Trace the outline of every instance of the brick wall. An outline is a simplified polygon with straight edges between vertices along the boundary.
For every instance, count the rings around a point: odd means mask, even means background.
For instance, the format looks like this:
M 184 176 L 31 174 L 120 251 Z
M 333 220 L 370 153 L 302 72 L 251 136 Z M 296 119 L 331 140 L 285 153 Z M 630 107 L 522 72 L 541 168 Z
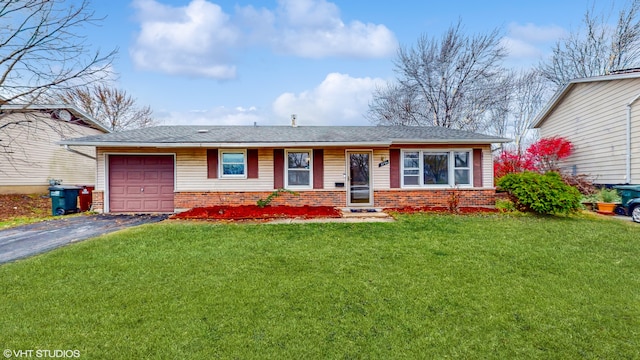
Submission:
M 102 191 L 95 191 L 95 189 L 92 193 L 92 203 L 91 210 L 94 211 L 101 213 L 104 209 L 104 192 Z
M 375 207 L 384 208 L 415 206 L 448 206 L 453 196 L 457 196 L 460 207 L 481 206 L 494 206 L 496 195 L 494 190 L 489 189 L 433 190 L 401 190 L 379 190 L 374 192 Z M 255 205 L 258 200 L 267 198 L 272 192 L 179 192 L 175 194 L 174 205 L 176 209 L 188 209 L 196 207 L 202 207 L 220 205 Z M 324 191 L 300 191 L 297 196 L 287 193 L 283 193 L 279 196 L 274 198 L 271 204 L 276 205 L 301 206 L 308 205 L 342 207 L 346 207 L 346 190 L 336 191 L 326 190 Z M 104 191 L 93 191 L 92 196 L 93 201 L 92 210 L 98 212 L 102 212 L 104 207 Z
M 415 206 L 448 206 L 453 197 L 457 197 L 458 203 L 460 207 L 466 207 L 481 206 L 486 207 L 495 205 L 495 190 L 489 189 L 441 189 L 437 190 L 406 190 L 376 191 L 374 195 L 375 206 L 383 208 Z
M 186 209 L 196 207 L 202 207 L 220 205 L 255 205 L 257 201 L 266 199 L 272 192 L 180 192 L 175 194 L 174 206 L 178 209 Z M 277 205 L 300 206 L 308 205 L 321 206 L 345 206 L 346 202 L 345 191 L 299 191 L 297 196 L 289 193 L 282 193 L 271 201 L 271 205 Z
M 443 189 L 441 190 L 379 190 L 374 193 L 374 206 L 383 208 L 413 206 L 448 206 L 453 196 L 457 196 L 460 207 L 477 206 L 493 206 L 495 202 L 495 191 L 491 189 L 472 189 L 450 190 Z M 254 205 L 258 200 L 267 198 L 272 192 L 181 192 L 175 194 L 175 207 L 179 209 L 187 209 L 195 207 L 202 207 L 220 205 Z M 302 206 L 306 205 L 344 207 L 346 206 L 346 191 L 326 191 L 300 191 L 297 196 L 285 193 L 273 199 L 272 205 Z

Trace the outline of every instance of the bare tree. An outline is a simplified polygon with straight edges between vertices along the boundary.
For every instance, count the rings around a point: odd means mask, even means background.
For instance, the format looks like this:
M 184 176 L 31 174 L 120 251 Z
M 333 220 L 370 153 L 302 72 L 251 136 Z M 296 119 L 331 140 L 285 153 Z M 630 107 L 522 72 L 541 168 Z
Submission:
M 511 90 L 497 94 L 503 97 L 498 106 L 494 107 L 491 111 L 491 117 L 492 121 L 488 129 L 490 133 L 507 138 L 513 139 L 513 143 L 507 144 L 509 147 L 513 146 L 518 150 L 522 150 L 531 140 L 535 140 L 536 135 L 531 133 L 531 126 L 535 117 L 545 103 L 549 96 L 550 91 L 547 83 L 541 75 L 541 74 L 534 70 L 522 70 L 519 72 L 511 72 L 505 76 L 505 83 L 504 88 Z
M 134 99 L 123 90 L 110 87 L 104 84 L 96 84 L 91 86 L 74 88 L 58 95 L 59 99 L 64 102 L 75 105 L 90 115 L 104 126 L 112 131 L 119 131 L 138 128 L 148 127 L 157 124 L 152 117 L 152 112 L 149 106 L 138 107 Z
M 89 4 L 86 0 L 74 5 L 62 0 L 14 0 L 0 2 L 0 21 L 2 25 L 2 32 L 0 36 L 0 87 L 3 93 L 3 102 L 12 102 L 33 103 L 42 96 L 61 89 L 66 89 L 98 80 L 109 75 L 109 69 L 116 50 L 103 54 L 91 51 L 85 37 L 81 35 L 83 26 L 100 21 L 89 8 Z
M 82 33 L 82 28 L 89 24 L 94 24 L 100 21 L 89 8 L 89 3 L 85 0 L 71 4 L 62 0 L 12 0 L 0 2 L 0 156 L 10 159 L 16 147 L 10 131 L 16 127 L 35 127 L 39 116 L 23 118 L 13 116 L 16 106 L 27 110 L 38 101 L 49 101 L 53 93 L 80 85 L 95 82 L 110 75 L 110 66 L 116 50 L 103 54 L 99 51 L 92 52 Z M 13 110 L 9 111 L 2 107 L 10 103 Z
M 528 71 L 521 71 L 517 76 L 514 83 L 512 97 L 510 114 L 512 119 L 512 131 L 505 136 L 513 138 L 517 149 L 522 150 L 528 145 L 526 140 L 533 140 L 530 133 L 533 121 L 548 99 L 550 90 L 546 84 L 541 74 L 533 69 Z
M 424 35 L 419 38 L 415 47 L 400 47 L 395 65 L 398 76 L 397 83 L 376 91 L 366 117 L 375 124 L 428 125 L 471 130 L 478 130 L 484 127 L 491 110 L 502 100 L 503 96 L 495 96 L 506 90 L 501 63 L 507 53 L 500 43 L 500 32 L 496 29 L 487 34 L 468 36 L 463 33 L 459 22 L 447 31 L 440 39 L 430 38 Z
M 389 83 L 382 87 L 378 87 L 374 90 L 373 97 L 374 100 L 369 104 L 369 108 L 366 117 L 372 122 L 385 125 L 420 126 L 427 110 L 426 103 L 422 102 L 415 92 L 415 88 L 408 88 L 403 86 L 398 83 Z
M 583 23 L 584 29 L 572 32 L 566 37 L 560 40 L 554 45 L 552 56 L 538 66 L 539 70 L 545 78 L 559 87 L 564 85 L 573 79 L 609 74 L 614 71 L 640 66 L 640 21 L 638 17 L 640 9 L 640 0 L 632 0 L 618 14 L 616 26 L 612 27 L 609 23 L 610 15 L 600 14 L 594 14 L 594 10 L 587 10 L 584 16 Z

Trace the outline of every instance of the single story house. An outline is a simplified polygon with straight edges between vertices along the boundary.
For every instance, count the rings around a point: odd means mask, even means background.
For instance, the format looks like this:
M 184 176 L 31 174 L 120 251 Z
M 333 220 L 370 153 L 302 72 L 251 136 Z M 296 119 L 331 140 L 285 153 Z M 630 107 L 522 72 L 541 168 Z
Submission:
M 566 138 L 571 141 L 574 147 L 574 153 L 560 164 L 566 172 L 577 174 L 584 174 L 592 178 L 594 183 L 603 185 L 624 184 L 640 184 L 640 100 L 640 69 L 623 71 L 609 75 L 575 79 L 559 90 L 534 121 L 533 127 L 539 129 L 541 137 L 550 137 L 557 136 Z
M 329 126 L 294 126 L 161 126 L 59 141 L 61 145 L 97 147 L 97 179 L 93 197 L 94 210 L 106 212 L 176 212 L 196 207 L 235 204 L 253 204 L 281 188 L 295 191 L 299 196 L 278 196 L 272 204 L 284 204 L 292 206 L 319 205 L 338 207 L 393 207 L 434 205 L 447 206 L 454 190 L 458 190 L 460 206 L 494 206 L 493 162 L 490 144 L 510 141 L 503 138 L 439 127 Z
M 94 186 L 96 177 L 95 147 L 76 148 L 59 146 L 56 142 L 69 138 L 102 134 L 110 132 L 86 113 L 73 106 L 66 104 L 42 105 L 30 105 L 5 103 L 0 105 L 0 194 L 19 193 L 47 193 L 50 179 L 61 180 L 66 185 L 77 185 Z

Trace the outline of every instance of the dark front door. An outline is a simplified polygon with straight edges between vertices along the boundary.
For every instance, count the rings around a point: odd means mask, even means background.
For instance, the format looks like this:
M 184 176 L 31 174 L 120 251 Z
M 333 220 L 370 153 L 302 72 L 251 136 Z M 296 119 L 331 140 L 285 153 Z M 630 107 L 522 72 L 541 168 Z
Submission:
M 347 151 L 348 167 L 348 183 L 347 206 L 369 206 L 373 205 L 373 194 L 371 184 L 371 152 L 363 151 Z

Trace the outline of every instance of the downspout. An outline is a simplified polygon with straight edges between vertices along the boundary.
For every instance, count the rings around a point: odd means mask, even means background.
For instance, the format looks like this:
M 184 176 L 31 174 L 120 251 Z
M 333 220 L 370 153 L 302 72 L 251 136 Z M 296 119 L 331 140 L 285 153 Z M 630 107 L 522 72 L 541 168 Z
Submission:
M 631 112 L 632 106 L 640 97 L 640 93 L 627 104 L 626 135 L 626 174 L 625 176 L 627 184 L 632 184 L 631 173 Z
M 65 150 L 91 159 L 96 160 L 96 157 L 94 157 L 90 155 L 84 153 L 70 148 L 69 145 L 64 145 Z

